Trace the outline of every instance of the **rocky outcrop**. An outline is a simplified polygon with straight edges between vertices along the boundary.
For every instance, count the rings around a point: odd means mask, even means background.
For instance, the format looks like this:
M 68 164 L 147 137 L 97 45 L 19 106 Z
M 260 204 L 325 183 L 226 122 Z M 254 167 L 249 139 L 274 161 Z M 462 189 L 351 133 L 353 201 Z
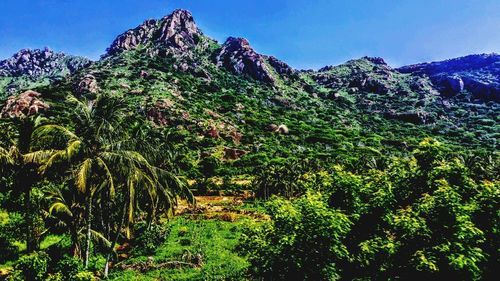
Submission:
M 442 61 L 405 66 L 397 69 L 400 73 L 411 73 L 415 75 L 428 76 L 441 93 L 447 96 L 453 96 L 465 90 L 469 92 L 476 98 L 485 101 L 493 101 L 500 102 L 500 54 L 489 54 L 473 55 Z
M 146 21 L 141 25 L 118 36 L 107 50 L 107 56 L 112 55 L 137 48 L 140 45 L 155 44 L 183 51 L 193 47 L 198 43 L 199 37 L 203 35 L 195 23 L 192 15 L 189 11 L 183 10 L 175 10 L 172 14 L 165 17 L 160 20 L 151 19 Z
M 240 75 L 246 75 L 254 79 L 268 83 L 272 83 L 276 81 L 272 74 L 266 62 L 265 57 L 255 52 L 246 39 L 240 38 L 229 37 L 223 45 L 216 58 L 216 62 L 219 67 L 225 68 L 235 74 Z
M 0 118 L 19 118 L 34 115 L 46 110 L 49 109 L 49 105 L 43 102 L 40 98 L 41 94 L 37 92 L 29 90 L 29 91 L 24 92 L 17 96 L 12 96 L 8 98 L 0 113 Z
M 247 152 L 243 150 L 231 148 L 225 147 L 224 150 L 224 159 L 227 160 L 236 160 L 247 154 Z
M 363 58 L 356 60 L 352 60 L 344 64 L 337 66 L 327 66 L 313 73 L 312 78 L 319 84 L 332 89 L 348 88 L 357 91 L 380 94 L 385 94 L 390 91 L 395 92 L 399 91 L 399 90 L 393 80 L 394 72 L 385 62 L 382 58 L 363 57 Z
M 98 89 L 99 89 L 96 77 L 90 74 L 86 74 L 79 82 L 75 87 L 75 89 L 76 93 L 80 95 L 90 93 L 94 94 L 97 93 Z
M 291 76 L 297 73 L 298 72 L 284 62 L 272 56 L 265 56 L 266 59 L 270 66 L 273 67 L 276 72 L 281 75 L 286 77 L 287 76 Z
M 268 130 L 275 133 L 282 134 L 289 134 L 289 128 L 285 125 L 283 124 L 279 125 L 273 124 L 271 124 L 268 126 Z
M 13 77 L 28 76 L 34 79 L 46 76 L 53 77 L 57 76 L 62 77 L 74 73 L 80 69 L 89 65 L 91 61 L 87 59 L 80 57 L 66 55 L 63 53 L 57 53 L 47 48 L 43 49 L 37 49 L 34 50 L 26 49 L 21 50 L 9 58 L 0 62 L 0 77 L 4 77 L 8 76 Z

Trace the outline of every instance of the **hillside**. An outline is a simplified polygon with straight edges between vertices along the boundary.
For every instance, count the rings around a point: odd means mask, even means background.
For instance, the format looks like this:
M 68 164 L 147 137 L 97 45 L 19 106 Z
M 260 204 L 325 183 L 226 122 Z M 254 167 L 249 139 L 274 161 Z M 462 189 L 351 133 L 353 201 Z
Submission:
M 150 19 L 116 37 L 98 62 L 46 50 L 23 50 L 0 64 L 0 127 L 4 133 L 0 137 L 0 248 L 10 255 L 0 259 L 0 274 L 27 278 L 32 260 L 45 262 L 45 271 L 32 280 L 88 280 L 106 276 L 111 268 L 111 280 L 159 280 L 403 280 L 418 279 L 493 280 L 498 254 L 498 231 L 500 120 L 500 55 L 479 55 L 394 68 L 378 57 L 364 57 L 316 70 L 298 70 L 275 57 L 258 53 L 247 39 L 232 36 L 220 43 L 204 34 L 189 11 L 177 10 L 161 19 Z M 26 244 L 15 229 L 27 229 Z

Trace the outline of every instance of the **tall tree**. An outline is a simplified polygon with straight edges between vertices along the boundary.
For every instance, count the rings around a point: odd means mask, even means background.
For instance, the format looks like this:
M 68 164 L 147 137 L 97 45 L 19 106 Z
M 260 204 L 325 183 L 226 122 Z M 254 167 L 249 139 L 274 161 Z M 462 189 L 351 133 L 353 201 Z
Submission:
M 10 149 L 0 148 L 0 164 L 14 173 L 14 179 L 15 191 L 24 194 L 24 209 L 26 228 L 26 235 L 27 251 L 31 252 L 38 249 L 41 232 L 35 225 L 34 218 L 36 212 L 31 203 L 31 190 L 38 177 L 36 169 L 38 162 L 39 156 L 46 152 L 38 151 L 32 151 L 32 133 L 35 127 L 39 124 L 41 119 L 38 113 L 46 110 L 50 107 L 39 99 L 40 94 L 33 91 L 28 91 L 16 96 L 12 96 L 7 100 L 0 113 L 0 118 L 7 119 L 12 122 L 17 130 L 17 136 L 11 140 L 11 145 Z
M 120 189 L 123 195 L 121 201 L 125 205 L 126 215 L 125 225 L 127 238 L 131 237 L 130 226 L 133 223 L 136 207 L 144 207 L 152 220 L 159 210 L 171 210 L 176 204 L 177 196 L 183 196 L 192 202 L 193 198 L 186 186 L 171 172 L 155 167 L 139 152 L 133 149 L 126 131 L 126 122 L 128 114 L 127 107 L 120 98 L 108 95 L 100 95 L 95 101 L 81 101 L 71 96 L 68 101 L 75 106 L 74 125 L 74 132 L 66 127 L 58 125 L 47 125 L 39 127 L 33 134 L 39 142 L 56 144 L 59 139 L 65 139 L 65 144 L 62 148 L 53 150 L 41 166 L 40 170 L 44 175 L 52 170 L 60 171 L 69 171 L 68 176 L 75 190 L 77 203 L 83 207 L 85 227 L 84 265 L 88 266 L 92 234 L 93 206 L 100 200 L 115 200 L 116 189 Z M 121 222 L 117 227 L 115 237 L 121 232 Z M 141 202 L 137 202 L 137 198 L 146 198 L 146 203 Z M 113 242 L 109 251 L 115 246 Z M 116 237 L 111 240 L 116 242 Z

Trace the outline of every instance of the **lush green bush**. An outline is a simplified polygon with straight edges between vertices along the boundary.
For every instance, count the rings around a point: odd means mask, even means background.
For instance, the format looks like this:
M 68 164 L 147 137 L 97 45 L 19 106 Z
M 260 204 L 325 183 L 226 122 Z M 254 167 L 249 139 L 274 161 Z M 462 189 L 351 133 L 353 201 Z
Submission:
M 134 255 L 149 255 L 153 254 L 158 247 L 164 243 L 168 236 L 170 230 L 167 225 L 152 224 L 149 228 L 146 223 L 139 223 L 136 227 L 137 236 L 134 241 Z
M 340 275 L 341 271 L 339 265 L 348 261 L 349 255 L 347 248 L 343 242 L 353 225 L 348 216 L 337 210 L 330 208 L 320 193 L 310 193 L 292 202 L 277 198 L 273 199 L 268 206 L 272 221 L 260 227 L 252 226 L 248 228 L 240 246 L 242 251 L 246 253 L 253 266 L 252 269 L 257 276 L 261 276 L 267 280 L 336 280 Z
M 34 252 L 34 253 L 20 257 L 15 266 L 15 270 L 21 272 L 24 280 L 31 280 L 35 281 L 42 280 L 46 277 L 49 263 L 50 261 L 49 257 L 46 253 L 42 252 Z
M 54 271 L 57 272 L 61 273 L 62 275 L 63 280 L 68 281 L 73 281 L 75 276 L 80 272 L 83 270 L 83 263 L 81 259 L 75 257 L 69 256 L 63 256 L 65 257 L 60 260 L 59 260 L 54 268 Z
M 93 273 L 91 272 L 85 271 L 84 271 L 77 273 L 72 279 L 72 281 L 93 281 L 97 280 Z
M 19 253 L 19 249 L 13 243 L 23 237 L 24 221 L 22 217 L 19 213 L 13 212 L 8 213 L 6 212 L 0 211 L 0 264 L 6 261 L 13 260 L 18 257 Z

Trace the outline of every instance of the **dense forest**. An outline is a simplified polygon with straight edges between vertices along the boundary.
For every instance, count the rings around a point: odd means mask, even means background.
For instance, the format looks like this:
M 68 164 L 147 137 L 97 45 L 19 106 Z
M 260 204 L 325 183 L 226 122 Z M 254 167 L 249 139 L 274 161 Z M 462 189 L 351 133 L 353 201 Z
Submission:
M 500 272 L 500 124 L 500 55 L 475 55 L 448 61 L 393 69 L 380 58 L 365 57 L 317 70 L 296 70 L 274 57 L 257 54 L 246 39 L 230 37 L 223 45 L 201 33 L 188 11 L 178 10 L 160 20 L 149 20 L 117 37 L 98 62 L 45 50 L 23 50 L 0 65 L 0 280 L 17 280 L 485 280 L 495 280 Z

